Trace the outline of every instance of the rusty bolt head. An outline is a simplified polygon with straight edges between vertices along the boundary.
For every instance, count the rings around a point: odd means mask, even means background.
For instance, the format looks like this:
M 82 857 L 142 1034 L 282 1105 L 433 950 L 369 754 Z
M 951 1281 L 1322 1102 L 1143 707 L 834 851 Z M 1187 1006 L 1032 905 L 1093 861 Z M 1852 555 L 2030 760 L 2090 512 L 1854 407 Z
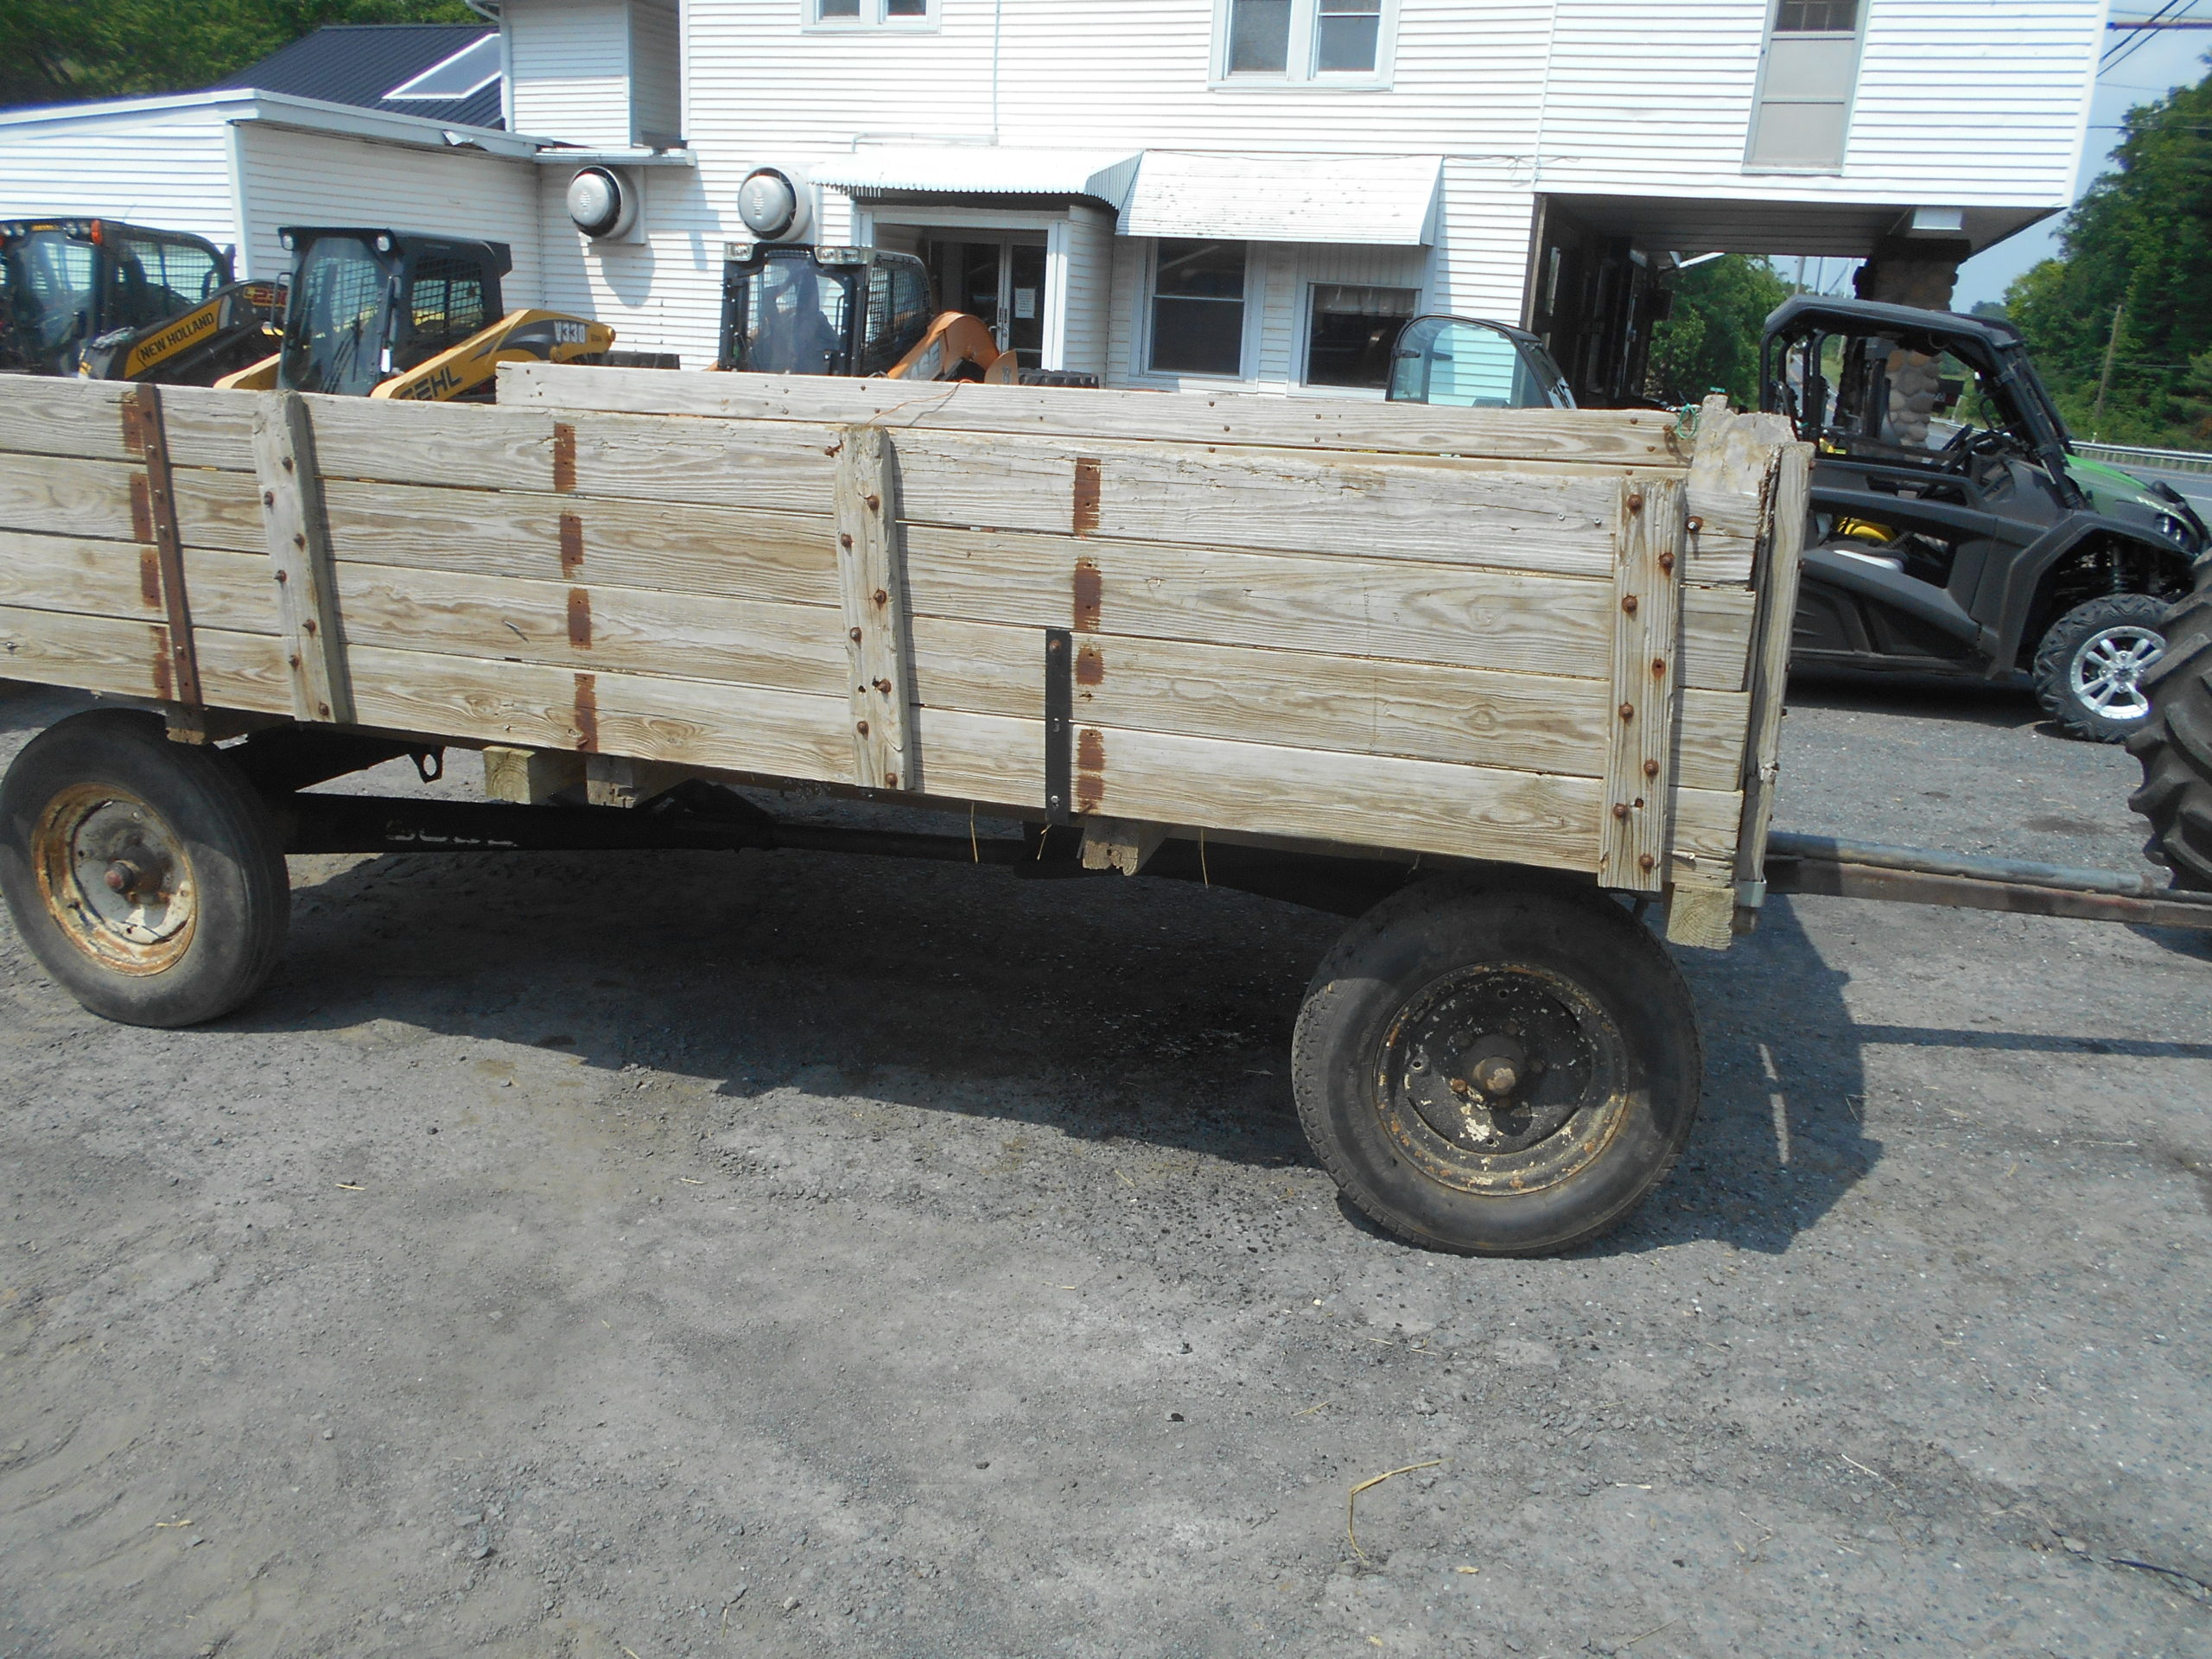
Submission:
M 1652 871 L 1656 866 L 1656 859 L 1653 855 L 1647 853 L 1641 855 L 1638 861 L 1639 868 L 1647 874 Z
M 849 632 L 849 637 L 853 643 L 858 644 L 863 640 L 863 631 L 858 626 L 851 628 Z
M 307 539 L 303 532 L 295 533 L 294 540 L 296 547 L 304 550 L 307 544 Z
M 879 588 L 872 595 L 873 602 L 880 607 L 888 602 L 889 595 L 886 590 Z
M 1676 563 L 1675 556 L 1672 551 L 1662 551 L 1658 562 L 1662 571 L 1670 572 L 1674 569 Z
M 1655 658 L 1652 661 L 1651 668 L 1654 677 L 1663 678 L 1668 671 L 1668 665 L 1662 658 Z
M 1703 520 L 1699 517 L 1693 516 L 1687 519 L 1686 527 L 1689 532 L 1694 534 L 1701 531 L 1703 527 Z
M 885 696 L 891 695 L 893 689 L 892 683 L 886 678 L 878 678 L 873 683 L 875 690 Z
M 1639 602 L 1637 595 L 1631 594 L 1624 597 L 1621 602 L 1622 610 L 1627 614 L 1633 615 L 1637 613 Z
M 290 472 L 295 470 L 295 460 L 292 456 L 287 455 L 282 458 L 282 465 L 284 470 Z
M 840 546 L 846 549 L 850 549 L 854 544 L 854 538 L 849 533 L 841 532 L 838 538 Z
M 134 865 L 124 860 L 117 860 L 110 864 L 104 876 L 105 884 L 113 892 L 124 894 L 136 891 L 143 880 L 143 873 Z
M 871 512 L 880 512 L 881 503 L 880 495 L 872 493 L 865 498 L 867 505 Z
M 332 718 L 332 710 L 328 704 L 318 703 L 317 707 L 320 716 L 325 719 Z
M 1644 505 L 1643 494 L 1640 488 L 1630 492 L 1627 499 L 1627 508 L 1632 513 L 1641 513 Z
M 1618 820 L 1625 820 L 1630 817 L 1630 808 L 1625 803 L 1616 803 L 1611 809 L 1613 817 Z
M 289 574 L 285 570 L 280 568 L 275 573 L 275 579 L 280 585 L 288 582 Z
M 898 788 L 899 783 L 899 778 L 897 772 L 886 773 L 886 787 Z
M 1635 712 L 1633 704 L 1624 701 L 1618 708 L 1618 715 L 1624 721 L 1632 719 Z
M 273 506 L 275 499 L 273 491 L 264 491 L 263 497 L 264 506 Z
M 1648 778 L 1656 778 L 1660 769 L 1659 762 L 1656 760 L 1647 760 L 1643 764 L 1643 773 Z
M 1472 1070 L 1472 1080 L 1482 1092 L 1494 1097 L 1509 1096 L 1520 1082 L 1519 1072 L 1511 1061 L 1502 1056 L 1493 1055 L 1478 1061 Z
M 869 725 L 865 720 L 856 722 L 855 728 L 858 734 L 862 736 L 868 735 L 869 732 Z
M 318 631 L 318 625 L 314 620 L 308 620 L 302 622 L 302 626 L 304 632 L 311 636 L 315 635 Z

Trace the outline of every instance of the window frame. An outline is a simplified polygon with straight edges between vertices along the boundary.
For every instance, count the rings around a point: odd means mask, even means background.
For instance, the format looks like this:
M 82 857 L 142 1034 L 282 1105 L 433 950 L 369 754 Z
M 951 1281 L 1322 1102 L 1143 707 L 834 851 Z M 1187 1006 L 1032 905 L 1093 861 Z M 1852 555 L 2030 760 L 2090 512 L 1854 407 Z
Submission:
M 942 0 L 924 0 L 925 13 L 918 16 L 893 16 L 888 13 L 888 0 L 859 0 L 859 15 L 851 18 L 823 18 L 820 14 L 821 0 L 800 0 L 802 33 L 842 35 L 858 33 L 934 32 L 940 27 Z
M 1425 285 L 1419 282 L 1408 283 L 1365 281 L 1348 282 L 1326 280 L 1303 274 L 1300 288 L 1300 315 L 1294 342 L 1295 355 L 1288 381 L 1296 392 L 1349 397 L 1383 399 L 1388 395 L 1389 363 L 1386 356 L 1383 384 L 1378 387 L 1364 387 L 1313 381 L 1311 377 L 1316 306 L 1320 289 L 1345 289 L 1411 295 L 1411 308 L 1401 321 L 1401 327 L 1422 315 Z
M 1284 71 L 1281 73 L 1246 71 L 1231 73 L 1228 67 L 1234 0 L 1215 0 L 1213 35 L 1210 50 L 1208 89 L 1215 92 L 1262 92 L 1333 91 L 1362 92 L 1390 90 L 1394 79 L 1401 0 L 1378 0 L 1375 67 L 1367 71 L 1318 71 L 1320 15 L 1319 0 L 1291 0 L 1289 43 Z
M 1255 244 L 1248 238 L 1224 238 L 1153 237 L 1147 250 L 1140 308 L 1141 326 L 1136 329 L 1135 374 L 1155 383 L 1197 382 L 1220 386 L 1247 385 L 1254 381 L 1258 334 L 1262 323 L 1266 299 L 1263 263 L 1255 257 Z M 1234 375 L 1153 366 L 1160 257 L 1164 242 L 1202 240 L 1236 241 L 1244 250 L 1243 295 L 1236 302 L 1241 308 L 1237 367 Z
M 1856 0 L 1854 29 L 1848 35 L 1852 46 L 1851 86 L 1841 104 L 1842 128 L 1837 158 L 1833 165 L 1761 162 L 1756 157 L 1776 39 L 1846 39 L 1845 31 L 1777 30 L 1784 0 L 1767 0 L 1758 69 L 1747 118 L 1741 172 L 1752 176 L 1835 177 L 1843 175 L 1848 168 L 1851 130 L 1864 66 L 1867 30 L 1873 0 Z

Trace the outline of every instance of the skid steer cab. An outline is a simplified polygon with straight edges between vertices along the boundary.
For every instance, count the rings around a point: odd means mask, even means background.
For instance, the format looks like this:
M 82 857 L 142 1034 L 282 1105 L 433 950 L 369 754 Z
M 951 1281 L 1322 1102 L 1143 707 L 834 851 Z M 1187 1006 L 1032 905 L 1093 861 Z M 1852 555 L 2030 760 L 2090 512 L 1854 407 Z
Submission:
M 1038 383 L 1046 377 L 1020 372 L 1014 352 L 1001 349 L 989 327 L 970 314 L 937 311 L 926 267 L 913 255 L 870 248 L 732 243 L 726 245 L 719 370 L 934 381 L 987 381 L 1001 384 Z
M 0 371 L 205 385 L 274 349 L 274 317 L 282 293 L 276 284 L 234 282 L 231 257 L 201 237 L 108 219 L 91 218 L 0 221 Z
M 279 353 L 219 384 L 236 389 L 283 390 L 419 401 L 489 400 L 495 395 L 497 366 L 501 361 L 606 362 L 615 331 L 596 321 L 543 309 L 502 310 L 501 280 L 512 267 L 506 245 L 357 227 L 285 227 L 280 234 L 295 257 Z

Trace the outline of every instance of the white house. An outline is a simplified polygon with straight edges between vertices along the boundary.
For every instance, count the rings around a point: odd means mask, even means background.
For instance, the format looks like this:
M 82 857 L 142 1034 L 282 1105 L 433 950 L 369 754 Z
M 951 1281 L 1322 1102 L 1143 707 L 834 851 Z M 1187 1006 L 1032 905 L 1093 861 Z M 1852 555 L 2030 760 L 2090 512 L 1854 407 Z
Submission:
M 61 209 L 114 212 L 111 170 L 190 126 L 232 147 L 231 235 L 264 268 L 268 200 L 301 220 L 495 235 L 515 248 L 508 300 L 584 310 L 615 324 L 626 346 L 714 359 L 724 241 L 744 234 L 735 210 L 739 184 L 759 164 L 804 168 L 821 187 L 820 239 L 910 249 L 930 261 L 945 304 L 980 312 L 1036 365 L 1095 372 L 1109 384 L 1376 396 L 1376 340 L 1395 319 L 1432 309 L 1518 321 L 1546 335 L 1586 397 L 1632 391 L 1667 270 L 1714 250 L 1868 257 L 1877 293 L 1942 302 L 1956 261 L 2068 205 L 2103 26 L 2094 0 L 473 0 L 501 29 L 506 130 L 333 130 L 333 122 L 404 122 L 384 112 L 311 115 L 241 94 L 0 116 L 0 215 Z M 613 166 L 643 193 L 639 221 L 622 237 L 594 241 L 570 226 L 563 198 L 577 166 Z M 197 229 L 156 194 L 137 216 Z

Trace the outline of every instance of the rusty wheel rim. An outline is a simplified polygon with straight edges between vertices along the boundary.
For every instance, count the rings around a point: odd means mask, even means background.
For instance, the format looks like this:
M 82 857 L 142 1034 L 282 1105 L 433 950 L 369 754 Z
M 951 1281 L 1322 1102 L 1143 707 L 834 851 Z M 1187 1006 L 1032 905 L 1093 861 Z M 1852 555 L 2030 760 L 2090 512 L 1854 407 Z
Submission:
M 144 800 L 113 785 L 82 784 L 60 791 L 44 808 L 33 835 L 34 859 L 40 895 L 56 925 L 77 949 L 105 968 L 125 975 L 153 976 L 172 966 L 188 949 L 196 926 L 197 895 L 190 859 L 175 830 Z
M 1447 974 L 1408 999 L 1382 1038 L 1375 1082 L 1376 1109 L 1395 1144 L 1425 1174 L 1447 1186 L 1473 1194 L 1504 1197 L 1540 1191 L 1568 1179 L 1599 1159 L 1625 1122 L 1630 1102 L 1628 1048 L 1618 1026 L 1585 990 L 1561 976 L 1524 965 L 1484 965 Z

